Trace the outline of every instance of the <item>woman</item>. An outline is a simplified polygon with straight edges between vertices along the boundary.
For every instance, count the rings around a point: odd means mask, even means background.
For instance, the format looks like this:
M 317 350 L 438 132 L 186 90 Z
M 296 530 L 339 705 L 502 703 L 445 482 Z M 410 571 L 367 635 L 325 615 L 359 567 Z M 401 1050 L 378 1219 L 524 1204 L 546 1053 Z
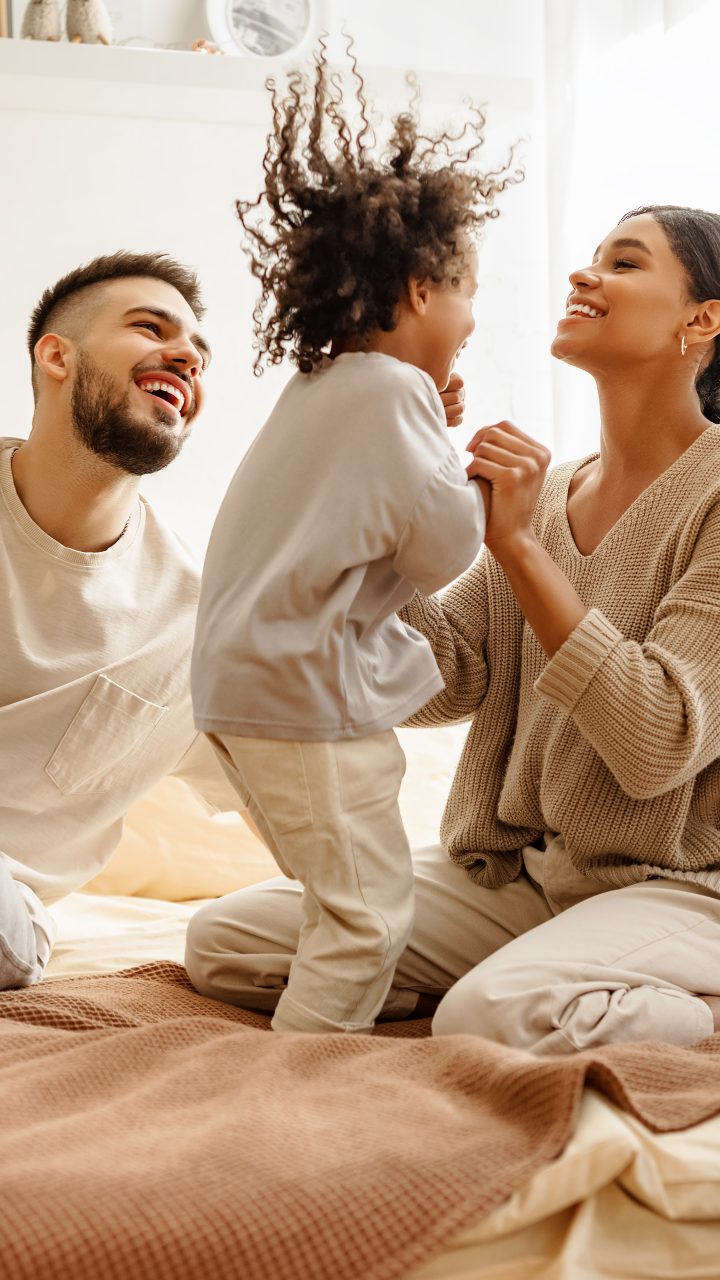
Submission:
M 547 451 L 506 422 L 484 429 L 473 439 L 470 472 L 490 486 L 486 553 L 442 598 L 414 596 L 402 617 L 429 638 L 446 685 L 411 721 L 417 725 L 473 718 L 440 829 L 443 846 L 416 855 L 416 926 L 399 964 L 383 1016 L 417 1015 L 444 991 L 433 1023 L 434 1033 L 471 1032 L 542 1054 L 568 1052 L 614 1041 L 653 1038 L 686 1045 L 712 1033 L 720 1006 L 720 691 L 716 653 L 720 636 L 720 432 L 716 399 L 720 378 L 720 217 L 664 205 L 628 214 L 599 247 L 590 267 L 573 273 L 567 309 L 552 347 L 555 356 L 592 373 L 598 385 L 602 422 L 600 454 L 556 469 L 543 485 Z M 200 991 L 252 1007 L 271 1009 L 284 984 L 298 936 L 297 889 L 281 879 L 213 903 L 196 917 L 188 938 L 188 968 Z

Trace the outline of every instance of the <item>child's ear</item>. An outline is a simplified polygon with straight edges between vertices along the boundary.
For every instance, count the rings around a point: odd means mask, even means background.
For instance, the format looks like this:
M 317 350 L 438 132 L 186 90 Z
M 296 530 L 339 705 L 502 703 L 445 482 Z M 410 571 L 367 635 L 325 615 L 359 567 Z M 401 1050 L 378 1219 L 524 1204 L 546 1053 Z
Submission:
M 408 299 L 412 310 L 419 315 L 424 315 L 428 307 L 430 295 L 430 282 L 426 279 L 419 280 L 411 277 L 408 283 Z

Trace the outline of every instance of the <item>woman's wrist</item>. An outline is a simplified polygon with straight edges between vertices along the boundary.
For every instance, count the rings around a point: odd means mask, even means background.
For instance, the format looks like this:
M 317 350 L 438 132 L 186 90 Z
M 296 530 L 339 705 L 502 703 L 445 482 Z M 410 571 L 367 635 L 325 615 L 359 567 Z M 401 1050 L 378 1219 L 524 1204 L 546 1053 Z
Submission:
M 506 572 L 514 567 L 522 567 L 538 553 L 545 554 L 535 535 L 531 529 L 516 530 L 496 541 L 494 538 L 488 546 L 494 557 Z
M 502 540 L 498 548 L 489 547 L 502 568 L 518 604 L 548 657 L 552 657 L 565 642 L 589 611 L 566 577 L 541 545 L 531 530 L 521 530 Z

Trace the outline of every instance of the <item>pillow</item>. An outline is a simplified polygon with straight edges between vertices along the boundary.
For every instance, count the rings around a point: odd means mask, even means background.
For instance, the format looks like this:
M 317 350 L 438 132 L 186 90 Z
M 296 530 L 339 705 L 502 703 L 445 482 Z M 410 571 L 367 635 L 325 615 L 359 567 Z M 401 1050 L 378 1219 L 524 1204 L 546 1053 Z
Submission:
M 271 854 L 237 813 L 209 814 L 187 783 L 178 777 L 167 776 L 150 789 L 129 811 L 121 841 L 110 862 L 83 890 L 92 894 L 131 895 L 176 901 L 219 896 L 279 874 L 279 870 Z

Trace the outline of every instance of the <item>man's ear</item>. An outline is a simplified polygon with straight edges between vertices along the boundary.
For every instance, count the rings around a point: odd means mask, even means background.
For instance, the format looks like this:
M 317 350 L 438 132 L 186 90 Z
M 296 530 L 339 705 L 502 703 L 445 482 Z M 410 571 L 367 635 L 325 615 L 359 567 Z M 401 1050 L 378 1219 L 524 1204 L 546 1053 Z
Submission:
M 63 382 L 68 376 L 72 351 L 72 345 L 60 335 L 49 333 L 42 336 L 35 345 L 34 352 L 36 365 L 42 373 L 59 383 Z
M 428 307 L 430 296 L 430 282 L 426 279 L 419 280 L 411 276 L 408 282 L 407 290 L 408 294 L 408 300 L 412 311 L 419 315 L 424 315 Z
M 687 346 L 709 342 L 720 334 L 720 300 L 707 300 L 699 303 L 692 317 L 684 330 Z

